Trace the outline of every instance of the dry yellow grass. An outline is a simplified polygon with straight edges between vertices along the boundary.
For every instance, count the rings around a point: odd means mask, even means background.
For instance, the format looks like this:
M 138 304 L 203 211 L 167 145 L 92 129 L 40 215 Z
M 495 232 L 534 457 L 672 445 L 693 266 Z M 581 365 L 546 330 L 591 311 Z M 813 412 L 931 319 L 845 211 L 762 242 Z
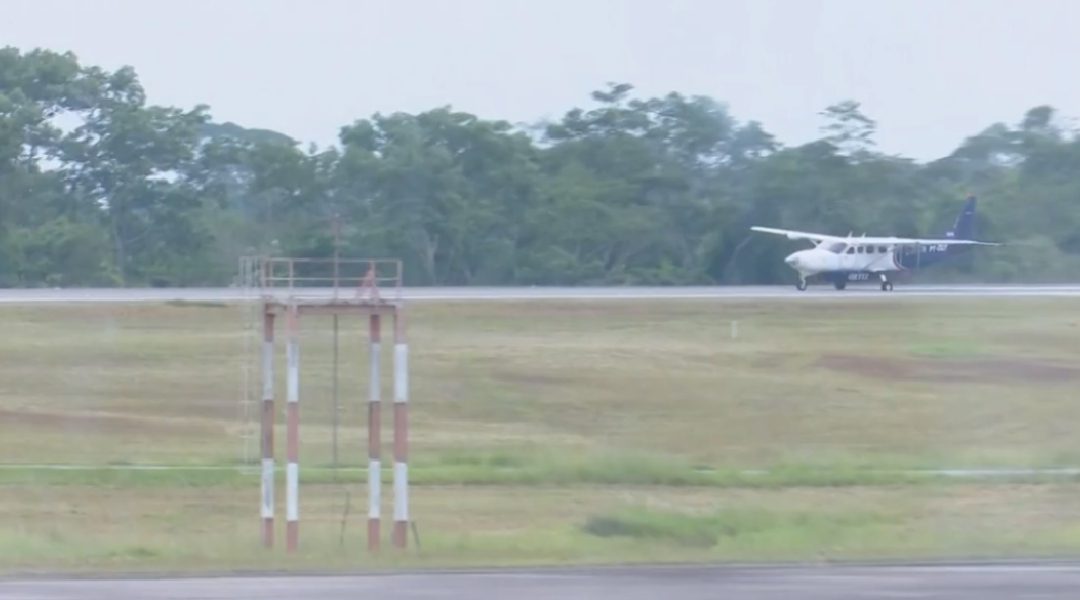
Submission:
M 1080 379 L 1076 338 L 1080 303 L 1068 299 L 955 301 L 754 303 L 714 302 L 561 302 L 417 305 L 410 308 L 413 464 L 433 482 L 453 480 L 454 469 L 529 471 L 495 486 L 418 485 L 412 497 L 425 552 L 407 559 L 418 564 L 899 556 L 1075 552 L 1079 543 L 1072 484 L 861 486 L 779 489 L 637 486 L 619 483 L 664 483 L 667 466 L 684 485 L 695 464 L 722 469 L 791 466 L 800 469 L 1073 465 L 1079 454 L 1072 425 L 1080 416 L 1072 391 Z M 233 464 L 244 455 L 238 399 L 244 348 L 242 311 L 234 306 L 73 306 L 0 310 L 0 452 L 5 463 L 76 463 Z M 350 482 L 352 509 L 345 553 L 338 547 L 344 487 L 304 485 L 304 555 L 294 560 L 266 556 L 256 549 L 258 483 L 253 478 L 207 480 L 164 477 L 132 486 L 124 480 L 96 484 L 54 473 L 39 481 L 0 476 L 0 508 L 17 526 L 0 535 L 0 568 L 356 566 L 367 562 L 358 551 L 364 489 Z M 703 548 L 632 536 L 598 537 L 581 530 L 591 518 L 642 507 L 658 528 L 687 526 L 666 514 L 731 510 L 749 529 Z M 304 323 L 301 461 L 308 467 L 330 462 L 329 319 Z M 348 466 L 364 464 L 365 346 L 360 322 L 343 325 L 341 458 Z M 257 441 L 250 440 L 248 459 L 257 459 Z M 548 484 L 562 479 L 577 485 L 559 488 Z
M 556 302 L 443 305 L 417 304 L 410 309 L 414 438 L 417 459 L 444 451 L 548 448 L 631 450 L 663 453 L 714 466 L 766 466 L 781 463 L 839 463 L 959 466 L 1073 463 L 1078 454 L 1071 426 L 1080 416 L 1071 392 L 1079 379 L 1076 301 L 995 299 L 854 303 L 843 301 L 744 304 L 728 302 Z M 239 403 L 243 342 L 240 308 L 162 306 L 81 306 L 2 310 L 0 318 L 6 336 L 0 341 L 0 449 L 6 462 L 123 463 L 232 463 L 242 456 Z M 329 320 L 324 318 L 305 322 L 302 383 L 303 461 L 326 464 L 330 458 Z M 341 457 L 351 464 L 363 464 L 366 359 L 361 322 L 343 324 Z M 739 339 L 730 339 L 730 321 L 739 320 Z

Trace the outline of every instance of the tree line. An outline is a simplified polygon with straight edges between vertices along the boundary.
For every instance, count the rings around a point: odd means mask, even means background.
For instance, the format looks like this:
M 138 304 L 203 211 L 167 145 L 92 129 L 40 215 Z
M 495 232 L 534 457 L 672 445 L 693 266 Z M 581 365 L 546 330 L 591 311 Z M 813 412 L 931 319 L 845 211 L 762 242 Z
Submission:
M 784 146 L 757 121 L 739 121 L 716 99 L 673 92 L 661 97 L 639 98 L 630 84 L 613 83 L 591 93 L 586 107 L 570 109 L 558 120 L 519 127 L 440 106 L 418 114 L 376 114 L 341 127 L 335 147 L 304 147 L 283 133 L 215 122 L 204 104 L 188 110 L 149 104 L 136 73 L 130 66 L 112 71 L 81 64 L 73 53 L 0 48 L 0 286 L 57 286 L 229 285 L 236 277 L 238 256 L 256 254 L 327 257 L 334 253 L 333 220 L 339 219 L 341 256 L 402 258 L 409 285 L 729 284 L 790 282 L 794 278 L 781 259 L 799 244 L 749 233 L 749 225 L 760 224 L 841 234 L 941 235 L 968 194 L 979 195 L 979 237 L 1009 241 L 1009 246 L 977 252 L 924 276 L 989 281 L 1052 281 L 1069 279 L 1080 270 L 1080 139 L 1049 106 L 1034 106 L 1014 124 L 995 123 L 968 138 L 948 156 L 927 163 L 879 152 L 874 145 L 875 122 L 852 100 L 824 108 L 821 139 L 797 146 Z

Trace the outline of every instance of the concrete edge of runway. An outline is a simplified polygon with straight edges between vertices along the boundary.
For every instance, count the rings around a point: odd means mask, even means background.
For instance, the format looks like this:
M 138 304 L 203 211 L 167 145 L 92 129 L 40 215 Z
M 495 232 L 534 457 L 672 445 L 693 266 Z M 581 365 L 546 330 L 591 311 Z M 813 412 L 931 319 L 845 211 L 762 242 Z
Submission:
M 1074 556 L 1038 556 L 1018 558 L 963 558 L 874 560 L 843 559 L 806 561 L 746 562 L 633 562 L 568 565 L 548 564 L 504 566 L 442 567 L 404 567 L 400 568 L 322 570 L 314 569 L 258 569 L 107 571 L 22 570 L 0 573 L 0 583 L 24 581 L 137 581 L 206 579 L 366 577 L 503 575 L 570 576 L 627 576 L 689 573 L 809 571 L 814 570 L 857 570 L 886 569 L 909 570 L 997 570 L 1063 569 L 1080 571 L 1080 555 Z

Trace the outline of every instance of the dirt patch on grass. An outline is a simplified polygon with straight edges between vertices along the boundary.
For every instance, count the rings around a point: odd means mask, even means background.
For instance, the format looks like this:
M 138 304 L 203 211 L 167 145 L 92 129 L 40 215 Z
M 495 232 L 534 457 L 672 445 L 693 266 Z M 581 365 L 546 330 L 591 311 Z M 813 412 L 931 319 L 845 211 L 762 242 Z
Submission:
M 1010 382 L 1037 383 L 1060 383 L 1080 380 L 1080 369 L 1052 363 L 1020 359 L 988 358 L 967 359 L 937 358 L 914 359 L 910 358 L 891 358 L 835 354 L 824 356 L 817 362 L 818 366 L 870 378 L 898 381 L 918 381 L 947 383 Z
M 1065 351 L 1071 354 L 1075 354 L 1079 348 L 1075 334 L 1011 332 L 996 337 L 995 341 L 1004 344 L 1017 347 L 1057 350 Z
M 795 352 L 779 351 L 761 351 L 753 354 L 749 359 L 749 365 L 754 368 L 763 369 L 774 369 L 789 365 L 802 358 L 804 355 Z
M 183 433 L 188 434 L 213 432 L 221 430 L 209 424 L 177 419 L 151 419 L 105 413 L 77 413 L 73 412 L 57 413 L 0 409 L 0 421 L 7 426 L 21 426 L 56 431 L 94 432 L 122 434 L 127 433 L 168 433 L 172 434 Z

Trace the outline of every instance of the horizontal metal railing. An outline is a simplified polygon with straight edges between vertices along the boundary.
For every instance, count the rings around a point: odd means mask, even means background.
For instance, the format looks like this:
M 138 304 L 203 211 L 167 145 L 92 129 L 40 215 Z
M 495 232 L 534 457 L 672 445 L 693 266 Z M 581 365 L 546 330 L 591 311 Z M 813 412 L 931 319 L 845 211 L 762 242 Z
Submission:
M 402 296 L 403 265 L 400 259 L 364 258 L 257 257 L 250 259 L 254 286 L 265 295 L 276 295 L 283 292 L 294 298 L 312 297 L 339 300 L 363 300 L 400 301 Z

